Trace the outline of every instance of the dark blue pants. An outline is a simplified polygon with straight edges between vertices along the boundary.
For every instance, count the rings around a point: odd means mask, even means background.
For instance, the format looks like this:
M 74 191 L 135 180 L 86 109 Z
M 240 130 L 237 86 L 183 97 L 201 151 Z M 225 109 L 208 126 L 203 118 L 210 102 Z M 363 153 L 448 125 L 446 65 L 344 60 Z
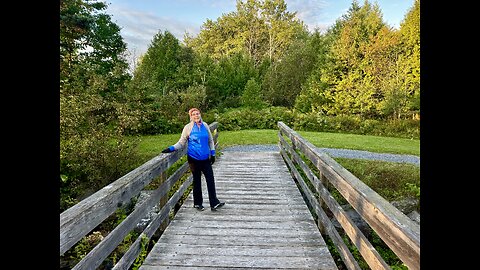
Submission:
M 209 199 L 210 206 L 212 207 L 220 203 L 216 195 L 216 191 L 212 166 L 209 159 L 203 160 L 197 160 L 189 156 L 187 156 L 188 163 L 193 176 L 193 193 L 194 205 L 202 205 L 203 201 L 201 181 L 201 175 L 203 171 L 206 181 Z

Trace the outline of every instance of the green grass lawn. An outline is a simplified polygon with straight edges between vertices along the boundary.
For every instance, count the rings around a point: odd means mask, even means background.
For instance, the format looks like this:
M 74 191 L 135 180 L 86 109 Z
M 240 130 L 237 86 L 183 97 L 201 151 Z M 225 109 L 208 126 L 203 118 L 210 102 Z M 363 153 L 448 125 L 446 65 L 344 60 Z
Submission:
M 403 154 L 407 154 L 420 156 L 420 140 L 416 139 L 411 139 L 388 137 L 374 136 L 368 135 L 346 134 L 319 132 L 303 132 L 301 131 L 297 133 L 317 147 L 350 149 L 357 150 L 362 150 L 380 153 Z
M 420 155 L 420 141 L 401 138 L 385 137 L 364 135 L 318 132 L 313 132 L 299 131 L 298 134 L 308 141 L 318 147 L 351 149 L 356 150 L 362 150 L 380 153 L 405 154 Z M 234 145 L 253 144 L 278 144 L 278 130 L 242 130 L 240 131 L 227 131 L 219 133 L 219 143 L 220 147 L 225 147 Z
M 318 147 L 362 150 L 381 153 L 420 155 L 420 140 L 377 136 L 350 134 L 299 131 L 298 134 L 308 141 Z M 218 139 L 219 143 L 219 150 L 229 146 L 251 144 L 278 144 L 278 130 L 255 130 L 223 131 L 220 130 Z M 149 159 L 159 154 L 161 150 L 177 142 L 181 134 L 167 134 L 165 135 L 155 135 L 141 136 L 138 148 L 140 155 Z

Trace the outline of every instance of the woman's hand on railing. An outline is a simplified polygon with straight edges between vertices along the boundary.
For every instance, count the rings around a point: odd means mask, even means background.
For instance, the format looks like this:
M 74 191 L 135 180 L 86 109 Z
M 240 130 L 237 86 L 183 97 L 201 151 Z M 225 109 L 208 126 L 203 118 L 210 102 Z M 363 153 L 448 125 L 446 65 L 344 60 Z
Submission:
M 164 149 L 163 148 L 162 153 L 170 153 L 174 151 L 175 150 L 173 150 L 169 147 L 168 147 Z
M 211 165 L 213 165 L 215 161 L 215 156 L 213 155 L 211 155 L 210 158 Z

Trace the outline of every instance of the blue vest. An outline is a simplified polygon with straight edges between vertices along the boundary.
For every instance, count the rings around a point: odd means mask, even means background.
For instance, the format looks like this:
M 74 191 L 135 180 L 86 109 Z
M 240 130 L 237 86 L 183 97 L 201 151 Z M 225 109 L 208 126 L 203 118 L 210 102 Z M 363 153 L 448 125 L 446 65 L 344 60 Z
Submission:
M 203 123 L 199 126 L 194 122 L 193 127 L 188 139 L 188 147 L 187 154 L 191 157 L 197 160 L 205 160 L 209 158 L 210 153 L 209 142 L 208 138 L 209 134 L 206 128 Z

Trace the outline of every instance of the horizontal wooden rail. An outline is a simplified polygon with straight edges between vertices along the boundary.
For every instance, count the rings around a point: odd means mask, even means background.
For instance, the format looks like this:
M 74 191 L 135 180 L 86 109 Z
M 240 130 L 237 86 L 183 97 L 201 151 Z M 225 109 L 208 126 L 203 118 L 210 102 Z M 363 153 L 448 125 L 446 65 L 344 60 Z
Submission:
M 288 152 L 299 166 L 303 168 L 307 165 L 301 165 L 299 156 L 292 153 L 297 149 L 309 159 L 329 183 L 333 185 L 348 202 L 400 259 L 411 269 L 420 269 L 420 226 L 413 221 L 330 157 L 320 151 L 312 144 L 282 122 L 278 122 L 279 132 L 279 138 L 283 135 L 290 139 L 293 151 L 288 147 L 285 140 L 280 139 L 280 145 L 284 152 Z M 313 178 L 311 172 L 306 171 L 305 175 L 310 175 L 309 180 L 316 185 L 316 193 L 320 194 L 323 203 L 328 206 L 346 233 L 359 250 L 362 256 L 372 269 L 390 269 L 376 252 L 365 250 L 371 248 L 371 245 L 344 212 L 338 204 L 333 203 L 325 188 L 318 179 Z M 313 202 L 315 197 L 310 193 L 310 202 L 314 208 L 319 208 L 318 204 Z M 307 186 L 303 186 L 304 193 L 309 194 Z M 327 222 L 324 226 L 328 228 L 333 228 Z M 357 269 L 352 264 L 349 269 Z M 344 258 L 350 258 L 346 252 Z M 301 178 L 299 173 L 295 178 Z M 319 211 L 319 217 L 323 215 Z
M 167 154 L 160 154 L 73 206 L 60 214 L 60 254 L 61 256 L 86 235 L 124 204 L 128 202 L 154 179 L 163 173 L 182 157 L 186 154 L 186 148 Z M 188 164 L 186 161 L 172 176 L 153 192 L 151 196 L 131 213 L 74 267 L 74 269 L 96 269 L 121 242 L 124 238 L 147 213 L 155 205 L 164 197 L 168 195 L 168 191 L 188 170 Z M 188 178 L 179 188 L 174 195 L 162 208 L 160 213 L 147 227 L 141 237 L 150 238 L 162 223 L 183 194 L 191 184 L 192 178 Z M 127 253 L 127 258 L 119 260 L 120 265 L 115 269 L 127 269 L 139 254 L 139 244 L 138 239 Z M 214 142 L 218 146 L 218 122 L 210 123 L 210 129 L 214 137 Z

